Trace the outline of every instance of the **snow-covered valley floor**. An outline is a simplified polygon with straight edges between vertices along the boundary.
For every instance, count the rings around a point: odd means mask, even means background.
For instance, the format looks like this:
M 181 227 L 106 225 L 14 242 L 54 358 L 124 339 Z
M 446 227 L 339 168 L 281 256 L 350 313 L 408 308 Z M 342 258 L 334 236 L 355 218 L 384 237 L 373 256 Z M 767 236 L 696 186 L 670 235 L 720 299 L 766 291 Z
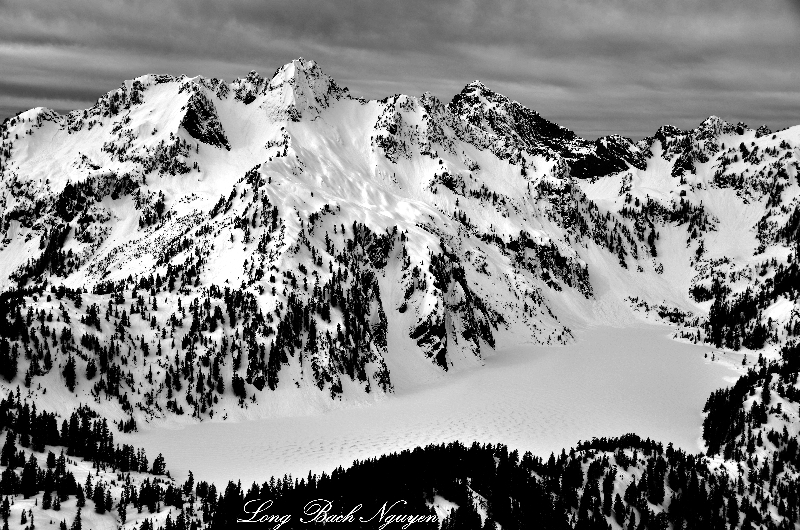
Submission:
M 455 374 L 434 385 L 397 389 L 396 395 L 375 404 L 298 417 L 269 418 L 240 422 L 209 421 L 179 428 L 149 427 L 125 437 L 153 454 L 163 453 L 173 474 L 182 479 L 191 468 L 196 478 L 224 484 L 230 479 L 241 479 L 244 485 L 289 473 L 304 477 L 309 470 L 330 472 L 334 467 L 388 452 L 452 440 L 500 443 L 545 457 L 583 439 L 634 432 L 695 452 L 700 451 L 701 411 L 710 392 L 735 380 L 742 355 L 717 353 L 717 361 L 711 362 L 712 348 L 674 342 L 667 327 L 642 324 L 632 328 L 591 327 L 577 334 L 576 344 L 563 347 L 522 346 L 494 353 L 484 367 Z

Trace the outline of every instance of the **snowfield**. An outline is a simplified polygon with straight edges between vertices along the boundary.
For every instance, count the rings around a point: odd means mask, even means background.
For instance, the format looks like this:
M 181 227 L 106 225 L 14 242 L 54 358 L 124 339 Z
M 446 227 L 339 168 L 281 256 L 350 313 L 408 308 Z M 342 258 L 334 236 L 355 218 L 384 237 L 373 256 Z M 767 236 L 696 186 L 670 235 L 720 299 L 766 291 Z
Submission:
M 737 378 L 742 355 L 726 353 L 721 360 L 711 362 L 712 347 L 673 342 L 668 327 L 642 324 L 628 328 L 592 327 L 577 333 L 577 343 L 562 347 L 521 346 L 499 351 L 486 360 L 486 366 L 455 374 L 438 383 L 397 388 L 396 395 L 375 404 L 299 416 L 277 417 L 238 422 L 206 421 L 193 425 L 146 427 L 124 438 L 154 454 L 163 453 L 173 474 L 180 482 L 191 469 L 197 479 L 211 481 L 223 486 L 232 478 L 240 478 L 244 486 L 288 473 L 296 478 L 350 465 L 353 461 L 433 443 L 450 441 L 498 443 L 545 457 L 593 437 L 614 436 L 635 432 L 695 453 L 701 449 L 702 408 L 709 393 Z

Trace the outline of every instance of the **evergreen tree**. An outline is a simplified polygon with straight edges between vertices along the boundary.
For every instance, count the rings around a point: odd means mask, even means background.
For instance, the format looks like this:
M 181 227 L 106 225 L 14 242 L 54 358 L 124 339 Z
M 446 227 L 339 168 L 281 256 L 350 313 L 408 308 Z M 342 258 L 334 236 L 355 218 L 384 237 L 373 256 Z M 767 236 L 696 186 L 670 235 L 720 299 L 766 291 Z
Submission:
M 16 377 L 18 368 L 17 367 L 17 357 L 12 353 L 10 345 L 6 338 L 0 338 L 0 376 L 10 382 Z
M 23 469 L 21 480 L 21 486 L 23 495 L 26 499 L 36 494 L 38 490 L 37 478 L 38 474 L 38 467 L 36 459 L 32 454 Z
M 12 469 L 16 467 L 15 458 L 17 452 L 15 444 L 16 439 L 16 435 L 12 430 L 7 430 L 5 442 L 1 453 L 0 454 L 0 465 L 8 466 Z
M 97 372 L 97 368 L 96 363 L 94 359 L 90 359 L 88 363 L 87 362 L 86 372 L 86 376 L 87 380 L 92 380 L 95 376 Z
M 124 492 L 117 507 L 117 513 L 120 521 L 123 526 L 127 519 L 127 499 Z
M 621 498 L 618 493 L 616 494 L 613 507 L 614 515 L 616 521 L 622 528 L 625 518 L 626 514 L 626 510 Z
M 165 460 L 162 454 L 160 453 L 155 459 L 153 463 L 151 473 L 155 475 L 161 475 L 165 474 L 166 470 Z
M 77 510 L 75 518 L 70 528 L 70 530 L 81 530 L 82 528 L 81 517 L 81 508 L 79 505 Z
M 65 380 L 66 385 L 70 391 L 70 392 L 74 392 L 76 383 L 76 365 L 74 357 L 70 355 L 64 368 L 63 373 Z
M 99 514 L 105 514 L 105 492 L 102 484 L 98 482 L 95 487 L 92 499 L 95 504 L 95 512 Z

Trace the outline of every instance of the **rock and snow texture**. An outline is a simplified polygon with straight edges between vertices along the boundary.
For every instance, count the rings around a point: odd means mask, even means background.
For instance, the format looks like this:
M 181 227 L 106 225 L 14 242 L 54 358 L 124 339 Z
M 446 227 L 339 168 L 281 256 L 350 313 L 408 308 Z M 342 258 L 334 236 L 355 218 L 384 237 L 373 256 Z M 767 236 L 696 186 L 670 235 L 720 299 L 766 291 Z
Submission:
M 774 133 L 710 118 L 690 132 L 666 126 L 640 143 L 613 136 L 589 142 L 475 81 L 446 104 L 429 94 L 368 101 L 353 97 L 311 61 L 300 59 L 279 68 L 270 80 L 254 72 L 229 84 L 217 79 L 146 75 L 102 96 L 92 108 L 62 116 L 48 109 L 35 108 L 3 122 L 0 149 L 0 301 L 4 315 L 2 347 L 5 380 L 37 393 L 51 385 L 68 386 L 73 400 L 112 401 L 113 419 L 227 415 L 249 406 L 280 415 L 297 404 L 359 399 L 391 392 L 396 381 L 430 380 L 447 371 L 476 366 L 499 345 L 569 343 L 574 326 L 622 321 L 641 308 L 680 325 L 678 336 L 733 349 L 760 349 L 800 333 L 797 300 L 799 127 Z M 49 408 L 69 407 L 55 398 Z

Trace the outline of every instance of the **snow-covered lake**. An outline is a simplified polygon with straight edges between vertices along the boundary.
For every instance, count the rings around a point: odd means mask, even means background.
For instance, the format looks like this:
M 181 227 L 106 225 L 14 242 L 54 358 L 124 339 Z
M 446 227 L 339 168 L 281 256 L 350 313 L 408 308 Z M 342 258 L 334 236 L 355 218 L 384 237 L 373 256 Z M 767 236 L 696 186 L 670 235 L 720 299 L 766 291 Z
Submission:
M 641 325 L 634 328 L 593 327 L 579 333 L 576 344 L 564 347 L 527 346 L 501 351 L 489 358 L 484 367 L 451 375 L 444 384 L 399 390 L 395 396 L 373 405 L 331 411 L 316 415 L 237 422 L 206 422 L 177 429 L 150 428 L 128 438 L 146 449 L 151 459 L 161 451 L 175 477 L 184 478 L 190 468 L 197 479 L 225 484 L 229 479 L 241 479 L 244 486 L 286 473 L 304 477 L 310 469 L 319 472 L 360 459 L 427 444 L 455 440 L 500 443 L 545 457 L 583 439 L 634 432 L 692 451 L 699 452 L 703 405 L 710 392 L 733 381 L 739 375 L 729 366 L 741 363 L 741 356 L 728 353 L 722 362 L 711 362 L 711 348 L 673 342 L 666 327 Z

